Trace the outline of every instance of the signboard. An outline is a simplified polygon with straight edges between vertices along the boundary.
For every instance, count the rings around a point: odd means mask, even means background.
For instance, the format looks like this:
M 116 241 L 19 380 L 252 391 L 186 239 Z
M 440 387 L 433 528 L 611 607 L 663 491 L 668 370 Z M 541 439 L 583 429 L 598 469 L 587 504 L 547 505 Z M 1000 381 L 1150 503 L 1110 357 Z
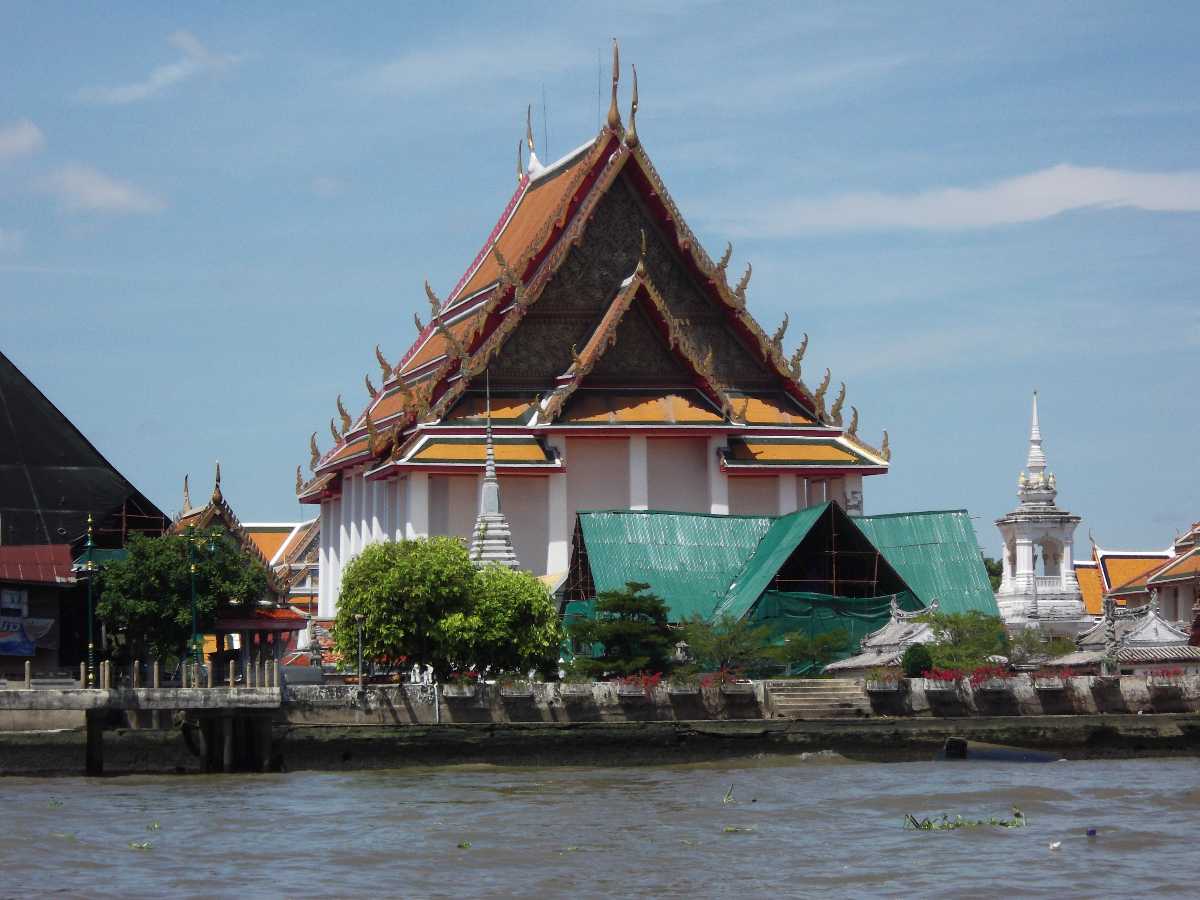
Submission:
M 57 649 L 57 636 L 51 634 L 55 619 L 50 618 L 32 618 L 2 614 L 0 618 L 0 655 L 21 656 L 33 656 L 38 648 Z

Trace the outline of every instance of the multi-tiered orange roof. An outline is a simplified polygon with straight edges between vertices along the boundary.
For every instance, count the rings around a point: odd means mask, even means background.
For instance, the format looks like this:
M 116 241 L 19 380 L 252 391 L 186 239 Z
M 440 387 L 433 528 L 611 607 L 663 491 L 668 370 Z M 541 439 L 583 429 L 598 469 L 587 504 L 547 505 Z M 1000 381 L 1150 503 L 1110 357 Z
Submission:
M 890 456 L 886 433 L 879 449 L 858 437 L 858 411 L 845 408 L 845 388 L 827 402 L 832 377 L 827 369 L 815 391 L 800 377 L 806 339 L 789 360 L 782 349 L 787 322 L 769 337 L 748 312 L 746 297 L 751 268 L 732 286 L 726 275 L 732 248 L 715 262 L 685 223 L 636 132 L 636 78 L 628 128 L 622 122 L 616 106 L 617 66 L 615 46 L 612 99 L 607 121 L 596 137 L 549 166 L 538 164 L 529 135 L 530 163 L 519 163 L 516 189 L 479 252 L 443 302 L 426 284 L 431 313 L 409 349 L 394 366 L 379 349 L 380 388 L 367 379 L 370 402 L 354 419 L 338 399 L 338 420 L 330 420 L 335 445 L 322 453 L 314 433 L 311 443 L 313 479 L 297 487 L 302 502 L 317 502 L 336 493 L 342 469 L 365 465 L 369 478 L 387 477 L 405 470 L 454 471 L 483 467 L 482 405 L 484 372 L 490 381 L 497 464 L 501 472 L 554 471 L 562 464 L 545 440 L 552 433 L 628 434 L 712 433 L 733 436 L 721 464 L 731 475 L 789 468 L 828 475 L 886 473 Z

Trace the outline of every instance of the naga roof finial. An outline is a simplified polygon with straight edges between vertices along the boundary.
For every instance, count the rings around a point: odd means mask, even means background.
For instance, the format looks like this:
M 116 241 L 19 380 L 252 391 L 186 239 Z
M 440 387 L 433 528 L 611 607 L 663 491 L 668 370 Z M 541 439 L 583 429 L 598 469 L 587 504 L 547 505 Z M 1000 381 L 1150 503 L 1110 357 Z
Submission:
M 337 396 L 337 409 L 342 421 L 342 433 L 343 435 L 350 430 L 352 423 L 351 418 L 343 403 L 340 392 Z
M 297 464 L 295 475 L 295 485 L 296 493 L 299 494 L 302 490 L 304 484 L 301 473 L 301 466 Z
M 525 176 L 525 170 L 522 152 L 522 141 L 519 140 L 517 146 L 516 169 L 516 176 L 518 184 L 522 181 Z
M 379 343 L 375 348 L 375 354 L 381 370 L 381 381 L 385 386 L 393 371 L 392 367 L 381 351 Z
M 890 461 L 891 454 L 888 431 L 884 428 L 880 450 L 881 454 L 885 460 Z
M 780 325 L 771 338 L 771 344 L 778 353 L 782 354 L 783 350 L 783 342 L 789 323 L 789 317 L 786 311 L 784 317 Z
M 852 414 L 850 423 L 847 429 L 848 434 L 856 436 L 859 423 L 859 412 L 856 406 L 851 405 Z
M 825 398 L 831 379 L 831 373 L 829 368 L 827 368 L 823 378 L 814 396 L 819 417 L 823 419 L 826 417 Z
M 185 473 L 183 484 L 183 512 L 187 512 L 191 510 L 192 506 L 191 505 L 188 480 L 188 475 Z
M 607 117 L 607 126 L 615 131 L 621 130 L 621 121 L 617 101 L 617 96 L 619 77 L 619 50 L 617 41 L 614 37 L 613 44 L 611 88 L 611 94 L 610 105 Z
M 727 246 L 720 260 L 717 262 L 716 267 L 722 274 L 724 274 L 731 259 L 733 248 L 731 242 L 727 242 Z
M 744 306 L 746 301 L 746 292 L 752 273 L 752 264 L 747 263 L 747 267 L 745 272 L 737 284 L 733 292 L 736 299 Z
M 341 437 L 338 432 L 336 427 L 334 418 L 331 417 L 329 425 L 331 435 L 335 445 L 341 441 Z
M 630 119 L 629 126 L 626 132 L 625 138 L 625 142 L 628 147 L 632 148 L 638 146 L 638 139 L 636 131 L 636 115 L 638 108 L 638 87 L 636 65 L 632 65 L 632 93 Z
M 317 434 L 314 430 L 310 438 L 310 470 L 315 470 L 320 458 L 320 453 L 317 441 Z
M 844 382 L 841 382 L 839 393 L 835 400 L 829 415 L 835 423 L 840 426 L 842 423 L 842 411 L 846 394 L 846 387 Z
M 425 292 L 430 305 L 432 320 L 436 320 L 442 305 L 440 300 L 432 289 L 428 281 L 429 280 L 425 280 L 424 285 Z
M 371 381 L 369 374 L 364 375 L 364 382 L 368 392 L 372 400 L 376 399 L 379 393 Z
M 526 142 L 532 158 L 535 152 L 534 136 L 532 127 L 531 112 L 532 107 L 530 103 L 527 107 L 526 132 Z

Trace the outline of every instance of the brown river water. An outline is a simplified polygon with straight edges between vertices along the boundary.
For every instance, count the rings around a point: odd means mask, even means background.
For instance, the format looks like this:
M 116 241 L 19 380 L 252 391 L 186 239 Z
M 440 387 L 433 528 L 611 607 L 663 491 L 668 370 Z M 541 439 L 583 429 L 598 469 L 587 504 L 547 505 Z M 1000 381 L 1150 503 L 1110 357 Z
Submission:
M 3 826 L 0 830 L 0 898 L 43 895 L 137 897 L 186 896 L 593 897 L 946 896 L 1200 896 L 1200 759 L 1155 759 L 1048 763 L 853 763 L 818 755 L 679 766 L 619 768 L 504 768 L 473 766 L 346 773 L 299 772 L 280 775 L 0 779 Z M 1015 803 L 1026 814 L 1028 827 L 921 832 L 903 828 L 904 814 L 1008 818 Z

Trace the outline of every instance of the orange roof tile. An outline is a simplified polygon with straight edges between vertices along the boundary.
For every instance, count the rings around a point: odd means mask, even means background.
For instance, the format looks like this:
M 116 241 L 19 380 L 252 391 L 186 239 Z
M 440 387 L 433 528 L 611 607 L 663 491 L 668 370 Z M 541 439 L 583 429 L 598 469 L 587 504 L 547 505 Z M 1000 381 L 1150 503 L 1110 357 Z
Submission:
M 762 440 L 742 439 L 731 439 L 727 461 L 735 463 L 770 464 L 863 464 L 865 460 L 838 444 L 831 441 Z
M 1100 568 L 1109 592 L 1132 581 L 1140 575 L 1147 573 L 1158 566 L 1167 558 L 1165 554 L 1144 554 L 1118 556 L 1110 553 L 1103 553 L 1100 559 Z
M 527 423 L 531 417 L 535 395 L 531 393 L 524 396 L 501 396 L 493 394 L 491 398 L 491 418 L 494 423 Z M 485 396 L 477 393 L 464 395 L 442 419 L 445 424 L 460 424 L 466 422 L 484 422 L 487 416 L 487 401 Z
M 584 389 L 577 392 L 567 403 L 560 421 L 575 424 L 675 424 L 690 425 L 713 424 L 723 421 L 721 415 L 713 410 L 696 395 L 679 392 L 663 392 L 659 394 L 610 392 Z
M 1075 569 L 1076 578 L 1078 582 L 1086 612 L 1091 615 L 1100 615 L 1103 611 L 1103 587 L 1098 567 L 1094 564 L 1076 564 Z
M 796 425 L 813 424 L 814 420 L 801 412 L 794 405 L 779 398 L 767 396 L 744 396 L 731 398 L 731 404 L 735 417 L 749 424 L 756 425 Z
M 1171 560 L 1151 573 L 1148 579 L 1149 584 L 1154 584 L 1171 581 L 1176 579 L 1200 576 L 1200 548 L 1196 548 Z
M 418 352 L 405 362 L 401 373 L 407 373 L 446 354 L 450 348 L 446 337 L 439 331 L 435 330 Z M 460 343 L 466 345 L 473 333 L 480 323 L 481 313 L 477 312 L 445 327 Z
M 409 461 L 420 463 L 484 463 L 486 451 L 484 438 L 435 438 L 425 443 Z M 533 438 L 502 439 L 494 440 L 494 453 L 497 464 L 514 463 L 545 463 L 549 461 L 542 446 Z
M 295 528 L 291 523 L 287 525 L 243 525 L 251 540 L 267 560 L 271 560 L 292 534 Z

